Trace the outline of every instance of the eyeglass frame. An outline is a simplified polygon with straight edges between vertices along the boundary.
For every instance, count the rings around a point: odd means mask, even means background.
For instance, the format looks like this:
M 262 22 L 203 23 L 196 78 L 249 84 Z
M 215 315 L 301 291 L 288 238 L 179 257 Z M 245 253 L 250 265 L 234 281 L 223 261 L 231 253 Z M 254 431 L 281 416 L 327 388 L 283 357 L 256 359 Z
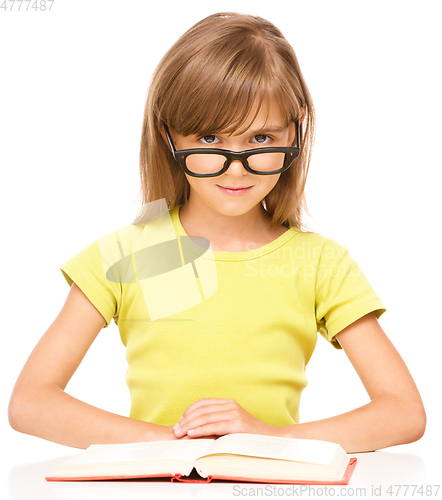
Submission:
M 229 167 L 232 161 L 236 160 L 240 160 L 245 169 L 250 173 L 257 175 L 273 175 L 284 172 L 292 165 L 294 160 L 299 156 L 301 149 L 300 147 L 301 141 L 300 121 L 296 121 L 297 135 L 297 145 L 290 147 L 267 147 L 248 150 L 237 152 L 223 149 L 211 148 L 200 148 L 177 150 L 175 147 L 166 123 L 163 124 L 169 145 L 174 158 L 180 165 L 186 174 L 195 177 L 215 177 L 223 174 Z M 186 165 L 186 158 L 193 154 L 215 154 L 224 156 L 226 160 L 223 167 L 218 173 L 198 174 L 190 171 Z M 247 160 L 250 156 L 265 153 L 285 153 L 283 166 L 279 169 L 270 172 L 256 171 L 249 166 Z

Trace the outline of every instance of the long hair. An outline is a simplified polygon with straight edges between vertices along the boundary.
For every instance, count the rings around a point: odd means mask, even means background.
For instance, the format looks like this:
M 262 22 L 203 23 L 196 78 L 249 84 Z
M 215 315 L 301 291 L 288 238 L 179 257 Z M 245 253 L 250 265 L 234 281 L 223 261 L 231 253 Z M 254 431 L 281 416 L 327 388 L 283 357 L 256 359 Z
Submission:
M 145 204 L 165 198 L 169 211 L 175 206 L 185 204 L 190 195 L 190 186 L 181 167 L 174 159 L 160 132 L 163 122 L 184 136 L 239 132 L 248 129 L 262 108 L 272 102 L 278 102 L 287 126 L 300 118 L 303 110 L 306 114 L 301 125 L 301 153 L 289 169 L 282 173 L 276 185 L 261 202 L 271 219 L 272 226 L 282 225 L 310 230 L 303 217 L 308 214 L 304 192 L 315 132 L 315 113 L 312 100 L 293 49 L 277 27 L 262 17 L 227 12 L 210 15 L 196 24 L 180 37 L 163 57 L 153 74 L 145 105 L 140 152 L 141 203 Z M 144 216 L 140 211 L 135 222 Z

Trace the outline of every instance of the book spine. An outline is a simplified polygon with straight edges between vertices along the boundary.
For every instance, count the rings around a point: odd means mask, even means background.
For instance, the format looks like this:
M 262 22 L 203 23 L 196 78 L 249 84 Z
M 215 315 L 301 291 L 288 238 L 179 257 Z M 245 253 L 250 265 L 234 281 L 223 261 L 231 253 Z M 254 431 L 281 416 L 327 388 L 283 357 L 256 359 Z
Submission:
M 207 478 L 199 480 L 197 479 L 187 479 L 181 474 L 177 473 L 171 478 L 171 482 L 177 481 L 175 482 L 195 483 L 207 483 L 211 482 L 212 476 L 208 476 Z

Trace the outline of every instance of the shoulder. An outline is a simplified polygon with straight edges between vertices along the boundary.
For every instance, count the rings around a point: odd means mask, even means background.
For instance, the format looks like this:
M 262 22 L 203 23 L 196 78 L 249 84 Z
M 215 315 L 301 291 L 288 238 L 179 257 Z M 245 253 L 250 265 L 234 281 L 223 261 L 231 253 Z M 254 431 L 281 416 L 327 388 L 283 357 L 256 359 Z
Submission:
M 130 224 L 101 234 L 101 236 L 96 240 L 101 248 L 109 246 L 116 246 L 121 247 L 125 252 L 123 253 L 131 253 L 136 245 L 143 233 L 145 229 L 146 224 Z
M 306 258 L 319 259 L 324 258 L 328 259 L 339 258 L 349 251 L 347 247 L 331 237 L 319 233 L 304 231 L 297 228 L 293 228 L 296 234 L 294 236 L 291 240 L 291 244 L 296 247 L 304 249 L 304 255 Z

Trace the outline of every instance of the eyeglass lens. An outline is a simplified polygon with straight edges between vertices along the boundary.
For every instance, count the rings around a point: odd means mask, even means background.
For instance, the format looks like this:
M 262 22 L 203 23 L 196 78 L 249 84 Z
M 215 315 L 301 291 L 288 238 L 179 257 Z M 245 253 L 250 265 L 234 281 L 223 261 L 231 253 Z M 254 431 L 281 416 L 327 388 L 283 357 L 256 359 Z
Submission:
M 227 160 L 225 156 L 216 154 L 192 154 L 186 157 L 186 167 L 192 172 L 198 174 L 215 173 L 221 170 Z M 254 170 L 267 172 L 277 170 L 282 168 L 284 163 L 285 154 L 281 152 L 275 152 L 273 153 L 265 153 L 253 155 L 248 157 L 247 161 L 250 167 Z

